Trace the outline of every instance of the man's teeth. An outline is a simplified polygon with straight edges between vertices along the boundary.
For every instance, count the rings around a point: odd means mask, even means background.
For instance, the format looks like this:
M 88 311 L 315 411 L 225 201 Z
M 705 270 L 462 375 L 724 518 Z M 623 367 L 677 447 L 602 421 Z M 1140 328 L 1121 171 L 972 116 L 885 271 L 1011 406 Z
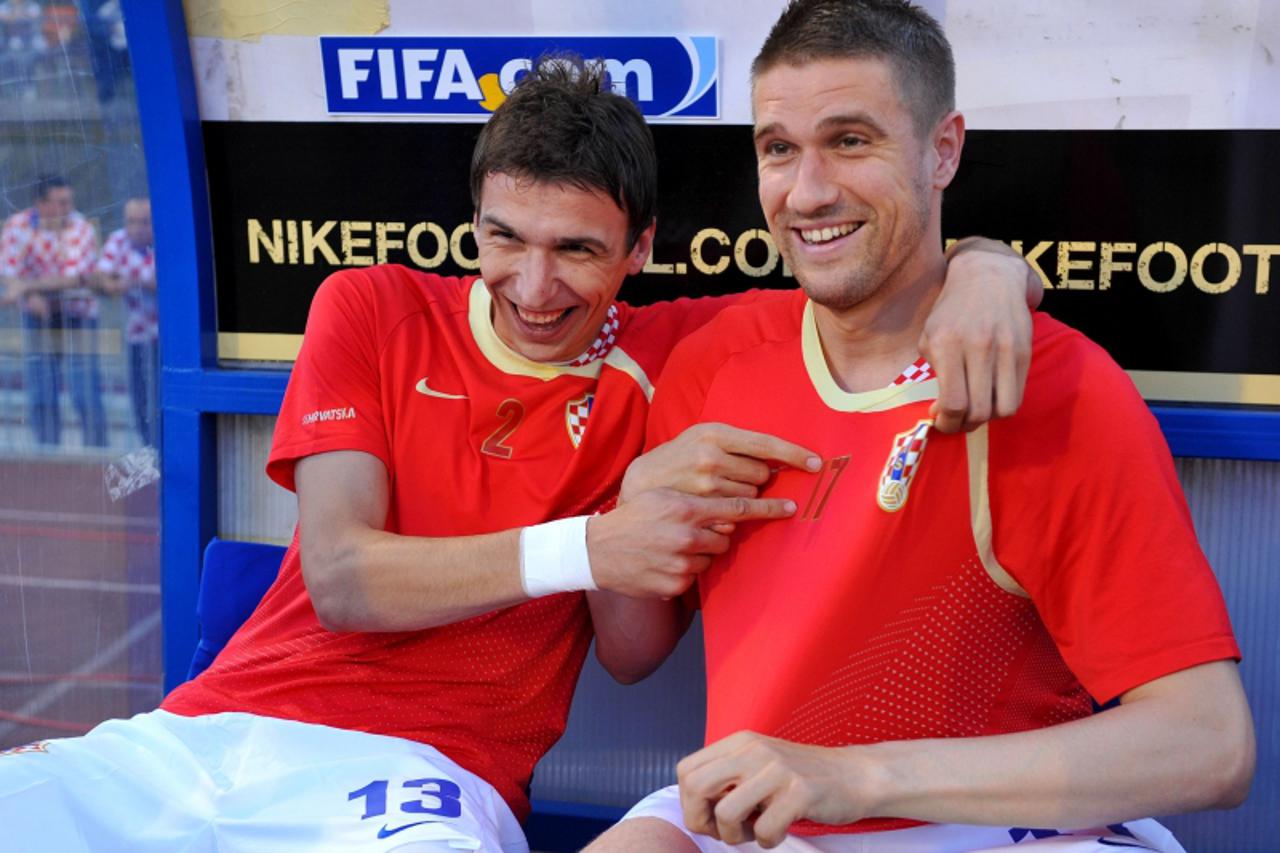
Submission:
M 565 316 L 569 309 L 563 309 L 559 311 L 551 312 L 538 312 L 530 311 L 520 307 L 516 308 L 519 317 L 525 322 L 531 325 L 550 325 L 555 323 Z
M 858 227 L 853 223 L 846 223 L 838 226 L 815 229 L 802 229 L 800 233 L 804 241 L 809 244 L 824 243 L 851 233 Z

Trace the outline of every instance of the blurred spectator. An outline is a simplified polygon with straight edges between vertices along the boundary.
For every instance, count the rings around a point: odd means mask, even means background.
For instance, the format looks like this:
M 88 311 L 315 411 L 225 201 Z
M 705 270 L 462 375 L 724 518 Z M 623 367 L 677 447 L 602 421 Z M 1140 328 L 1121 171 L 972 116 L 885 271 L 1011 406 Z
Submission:
M 106 422 L 102 400 L 97 341 L 98 302 L 90 288 L 96 257 L 96 236 L 91 225 L 74 208 L 74 192 L 63 178 L 44 174 L 36 181 L 34 206 L 10 216 L 0 233 L 0 282 L 4 287 L 6 301 L 18 301 L 24 330 L 23 340 L 30 422 L 36 441 L 49 446 L 60 443 L 60 421 L 58 393 L 61 354 L 66 353 L 67 384 L 83 429 L 83 443 L 87 446 L 106 446 Z
M 0 57 L 4 58 L 0 66 L 0 72 L 4 77 L 22 81 L 22 96 L 24 100 L 33 100 L 37 97 L 35 68 L 47 53 L 48 43 L 43 31 L 44 15 L 40 4 L 34 0 L 0 0 Z
M 99 102 L 105 104 L 113 100 L 119 79 L 127 68 L 127 45 L 121 8 L 118 0 L 83 0 L 84 23 Z
M 65 47 L 73 42 L 79 36 L 81 27 L 81 12 L 75 3 L 66 3 L 64 4 L 51 4 L 45 7 L 43 26 L 46 40 L 52 45 Z
M 47 43 L 42 31 L 43 13 L 40 4 L 34 0 L 3 0 L 0 4 L 0 22 L 3 26 L 4 44 L 8 51 L 13 52 L 34 51 L 39 52 L 46 49 Z
M 127 313 L 125 324 L 125 339 L 128 350 L 129 379 L 133 410 L 138 433 L 144 445 L 156 446 L 158 335 L 153 240 L 150 201 L 146 198 L 132 198 L 124 206 L 125 227 L 111 233 L 105 242 L 97 265 L 101 289 L 107 294 L 123 296 Z

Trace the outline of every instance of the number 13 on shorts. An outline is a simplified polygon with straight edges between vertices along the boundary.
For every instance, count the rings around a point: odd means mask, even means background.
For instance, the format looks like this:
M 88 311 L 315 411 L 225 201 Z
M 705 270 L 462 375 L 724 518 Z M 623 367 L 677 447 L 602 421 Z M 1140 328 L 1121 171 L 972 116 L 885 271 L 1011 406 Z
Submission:
M 425 778 L 405 781 L 394 792 L 403 798 L 398 807 L 400 812 L 410 815 L 428 815 L 445 819 L 458 817 L 461 813 L 461 790 L 458 785 L 448 779 L 438 778 Z M 361 820 L 384 816 L 387 812 L 388 800 L 391 787 L 391 780 L 375 780 L 364 786 L 348 793 L 348 801 L 363 799 L 366 807 Z

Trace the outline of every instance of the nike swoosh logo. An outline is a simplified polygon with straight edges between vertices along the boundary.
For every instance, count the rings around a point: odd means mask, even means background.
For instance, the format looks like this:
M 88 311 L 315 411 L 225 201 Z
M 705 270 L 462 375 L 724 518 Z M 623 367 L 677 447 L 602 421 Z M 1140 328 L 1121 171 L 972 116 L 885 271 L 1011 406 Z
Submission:
M 423 377 L 415 386 L 415 390 L 423 395 L 445 399 L 462 400 L 468 399 L 465 395 L 454 394 L 438 391 L 427 386 L 427 377 Z
M 377 839 L 384 839 L 410 828 L 421 825 L 433 823 L 437 823 L 439 821 L 429 820 L 422 821 L 406 824 L 393 829 L 390 829 L 384 824 L 377 834 Z
M 1142 844 L 1119 841 L 1107 838 L 1097 838 L 1098 845 L 1112 847 L 1129 848 L 1145 850 L 1152 850 L 1152 848 Z

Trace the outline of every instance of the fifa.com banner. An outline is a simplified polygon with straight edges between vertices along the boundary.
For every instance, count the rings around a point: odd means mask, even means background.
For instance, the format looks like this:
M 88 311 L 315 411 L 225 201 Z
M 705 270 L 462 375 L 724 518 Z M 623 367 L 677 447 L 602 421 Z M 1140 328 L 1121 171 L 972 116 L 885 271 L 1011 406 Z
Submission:
M 320 43 L 327 103 L 330 114 L 406 114 L 452 116 L 487 116 L 505 100 L 506 95 L 538 58 L 550 53 L 601 59 L 615 91 L 632 99 L 647 117 L 705 119 L 718 117 L 718 59 L 716 38 L 692 36 L 646 37 L 321 37 Z

